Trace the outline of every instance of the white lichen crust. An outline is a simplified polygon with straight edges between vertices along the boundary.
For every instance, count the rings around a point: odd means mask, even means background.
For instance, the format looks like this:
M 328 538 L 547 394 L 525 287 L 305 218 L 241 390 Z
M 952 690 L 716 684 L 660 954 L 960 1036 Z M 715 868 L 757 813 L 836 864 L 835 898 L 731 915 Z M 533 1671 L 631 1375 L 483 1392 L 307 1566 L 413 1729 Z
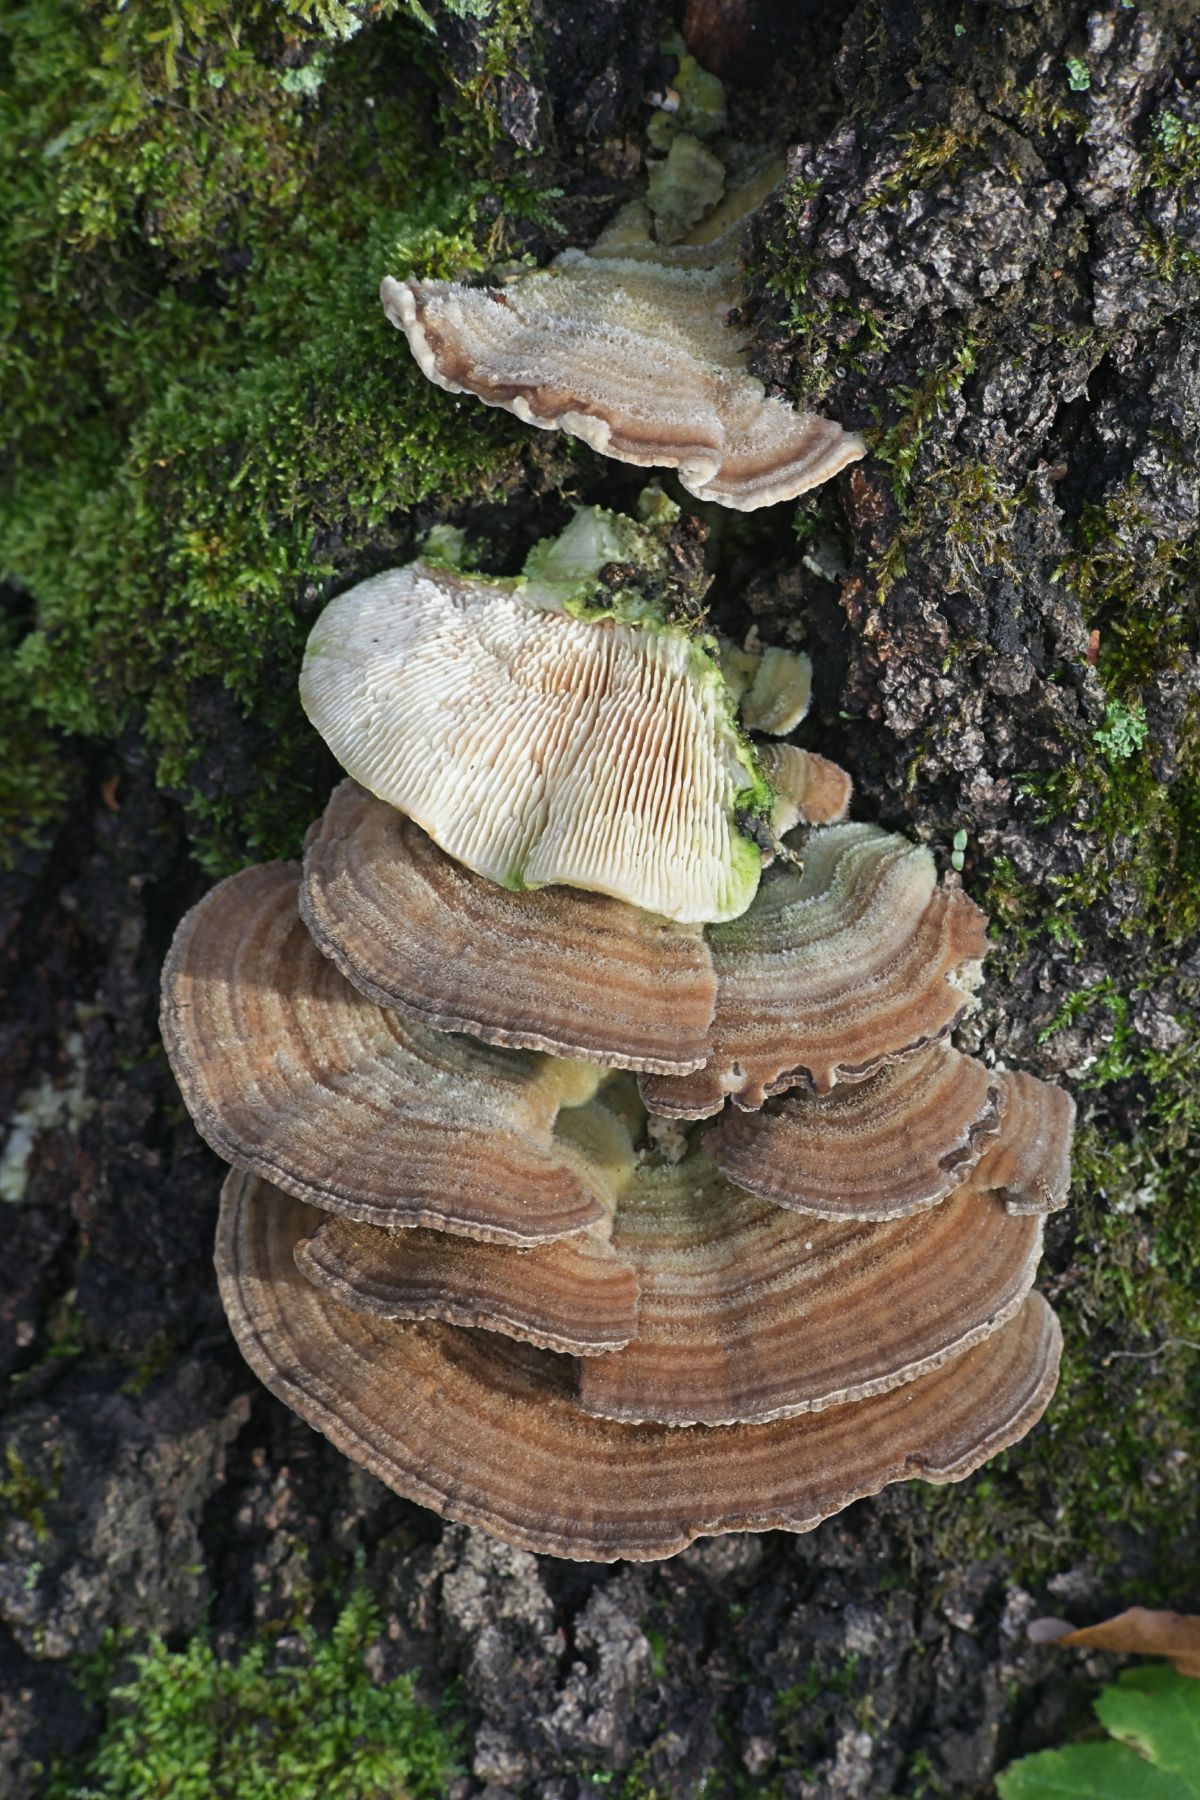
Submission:
M 737 826 L 742 806 L 770 803 L 718 669 L 705 648 L 680 630 L 637 627 L 612 618 L 584 620 L 550 608 L 517 585 L 490 582 L 417 563 L 365 581 L 328 605 L 309 640 L 300 685 L 306 712 L 341 764 L 362 785 L 415 820 L 446 852 L 475 872 L 513 890 L 560 882 L 607 894 L 668 918 L 696 922 L 736 918 L 752 899 L 761 871 L 761 851 Z

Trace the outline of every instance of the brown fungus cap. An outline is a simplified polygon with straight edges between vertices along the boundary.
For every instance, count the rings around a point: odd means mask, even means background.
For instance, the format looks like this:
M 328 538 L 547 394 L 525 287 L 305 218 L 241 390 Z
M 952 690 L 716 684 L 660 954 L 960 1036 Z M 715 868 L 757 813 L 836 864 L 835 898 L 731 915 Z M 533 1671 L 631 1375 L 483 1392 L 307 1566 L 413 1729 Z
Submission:
M 895 1057 L 912 1053 L 948 1035 L 973 1003 L 970 988 L 986 949 L 985 917 L 958 886 L 939 887 L 930 851 L 867 824 L 846 823 L 814 831 L 802 847 L 802 867 L 780 861 L 769 870 L 745 916 L 707 931 L 717 975 L 717 1010 L 711 1033 L 712 1053 L 704 1069 L 686 1077 L 644 1076 L 640 1085 L 649 1111 L 671 1117 L 704 1117 L 719 1111 L 728 1095 L 744 1108 L 759 1108 L 769 1095 L 803 1083 L 824 1094 L 840 1081 L 860 1079 Z
M 1000 1130 L 1003 1095 L 999 1082 L 981 1063 L 939 1043 L 884 1067 L 862 1082 L 840 1084 L 825 1096 L 798 1089 L 769 1102 L 760 1112 L 727 1109 L 704 1142 L 714 1161 L 737 1185 L 787 1208 L 826 1218 L 875 1221 L 902 1217 L 936 1205 L 965 1181 Z
M 646 212 L 637 202 L 621 210 L 590 252 L 567 249 L 545 270 L 519 274 L 498 288 L 469 288 L 454 282 L 383 279 L 380 295 L 387 317 L 405 336 L 424 375 L 451 393 L 468 393 L 539 428 L 570 431 L 601 453 L 638 466 L 675 468 L 686 491 L 743 511 L 795 498 L 865 454 L 863 440 L 839 425 L 770 396 L 748 369 L 744 336 L 727 321 L 741 294 L 736 252 L 746 220 L 776 179 L 766 170 L 739 193 L 731 192 L 708 220 L 671 249 L 653 241 Z
M 162 1032 L 172 1067 L 196 1126 L 218 1154 L 320 1207 L 377 1224 L 430 1225 L 493 1241 L 535 1243 L 579 1231 L 608 1219 L 613 1198 L 600 1169 L 553 1133 L 558 1108 L 589 1099 L 597 1072 L 526 1052 L 498 1050 L 434 1031 L 373 1005 L 354 990 L 314 945 L 297 914 L 298 868 L 286 863 L 250 868 L 213 889 L 182 921 L 163 969 Z
M 1002 1134 L 978 1166 L 977 1184 L 997 1193 L 1010 1212 L 1022 1215 L 1059 1211 L 1066 1205 L 1071 1179 L 1070 1160 L 1076 1112 L 1074 1100 L 1064 1089 L 1023 1072 L 1005 1072 L 998 1077 L 1007 1105 Z
M 847 817 L 853 791 L 851 776 L 837 764 L 818 754 L 788 743 L 756 744 L 760 768 L 777 796 L 772 811 L 772 827 L 779 837 L 801 824 L 814 825 L 838 823 Z
M 318 945 L 358 989 L 382 1006 L 394 1007 L 442 1031 L 466 1032 L 489 1043 L 537 1049 L 607 1065 L 681 1074 L 703 1065 L 715 1002 L 715 975 L 700 928 L 670 922 L 597 894 L 557 886 L 516 895 L 473 873 L 447 855 L 402 814 L 348 780 L 336 788 L 306 850 L 300 910 Z
M 614 1224 L 613 1249 L 636 1269 L 641 1295 L 636 1339 L 609 1358 L 583 1360 L 579 1377 L 581 1406 L 599 1416 L 630 1421 L 717 1425 L 818 1411 L 911 1382 L 982 1340 L 1015 1313 L 1032 1286 L 1041 1252 L 1042 1221 L 1011 1217 L 994 1198 L 964 1190 L 934 1210 L 881 1225 L 805 1219 L 742 1192 L 726 1180 L 701 1148 L 676 1165 L 641 1170 L 622 1197 Z
M 916 1476 L 938 1484 L 960 1479 L 1024 1434 L 1041 1415 L 1054 1389 L 1061 1338 L 1052 1310 L 1035 1293 L 1007 1325 L 964 1355 L 899 1390 L 802 1418 L 708 1430 L 626 1425 L 589 1418 L 574 1403 L 570 1362 L 531 1346 L 442 1324 L 395 1324 L 346 1309 L 310 1284 L 295 1265 L 294 1247 L 313 1228 L 313 1215 L 298 1201 L 234 1174 L 224 1188 L 216 1260 L 224 1307 L 243 1354 L 271 1391 L 351 1457 L 404 1496 L 527 1550 L 583 1560 L 650 1559 L 672 1555 L 700 1536 L 739 1530 L 804 1529 L 893 1481 Z
M 479 1326 L 556 1351 L 595 1356 L 627 1344 L 636 1332 L 638 1284 L 632 1267 L 617 1255 L 599 1232 L 584 1232 L 525 1250 L 464 1239 L 425 1229 L 391 1231 L 335 1216 L 328 1218 L 296 1246 L 296 1262 L 309 1281 L 351 1309 L 393 1320 L 432 1318 L 463 1326 Z

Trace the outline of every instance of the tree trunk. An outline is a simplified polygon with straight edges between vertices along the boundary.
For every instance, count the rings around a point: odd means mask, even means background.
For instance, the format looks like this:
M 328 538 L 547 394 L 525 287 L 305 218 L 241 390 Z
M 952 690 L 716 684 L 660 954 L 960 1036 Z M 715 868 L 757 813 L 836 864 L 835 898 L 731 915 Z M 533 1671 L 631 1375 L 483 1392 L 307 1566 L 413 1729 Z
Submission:
M 63 14 L 53 47 L 18 21 L 0 118 L 0 168 L 12 172 L 3 319 L 12 355 L 0 552 L 7 595 L 3 797 L 20 839 L 0 896 L 7 1008 L 0 1053 L 6 1115 L 0 1362 L 8 1375 L 0 1472 L 0 1788 L 25 1800 L 54 1756 L 89 1757 L 107 1712 L 79 1677 L 108 1642 L 111 1670 L 152 1631 L 181 1644 L 207 1622 L 223 1655 L 330 1616 L 361 1575 L 386 1619 L 368 1663 L 377 1681 L 414 1667 L 423 1696 L 465 1720 L 463 1795 L 986 1795 L 997 1767 L 1081 1724 L 1090 1683 L 1081 1659 L 1024 1641 L 1038 1612 L 1087 1621 L 1131 1600 L 1200 1611 L 1197 998 L 1200 991 L 1200 471 L 1200 35 L 1187 0 L 687 4 L 692 48 L 726 81 L 735 136 L 789 143 L 788 180 L 753 231 L 743 314 L 762 379 L 868 435 L 867 459 L 800 502 L 744 518 L 704 511 L 720 623 L 809 647 L 817 672 L 805 742 L 841 760 L 856 779 L 855 815 L 926 840 L 991 915 L 995 948 L 965 1048 L 1071 1086 L 1082 1114 L 1071 1209 L 1051 1224 L 1044 1287 L 1062 1316 L 1068 1346 L 1061 1391 L 1032 1437 L 962 1488 L 897 1487 L 804 1535 L 718 1538 L 657 1567 L 571 1565 L 512 1551 L 397 1500 L 262 1392 L 228 1338 L 208 1263 L 221 1170 L 184 1115 L 156 1036 L 157 970 L 177 919 L 217 872 L 297 848 L 333 773 L 294 699 L 300 646 L 329 592 L 406 556 L 433 522 L 462 524 L 499 569 L 566 517 L 566 496 L 621 506 L 641 485 L 638 473 L 429 388 L 378 319 L 374 291 L 385 267 L 443 272 L 586 241 L 637 181 L 649 91 L 670 77 L 665 11 L 629 0 L 495 0 L 488 10 L 322 5 L 308 24 L 205 1 L 200 24 Z

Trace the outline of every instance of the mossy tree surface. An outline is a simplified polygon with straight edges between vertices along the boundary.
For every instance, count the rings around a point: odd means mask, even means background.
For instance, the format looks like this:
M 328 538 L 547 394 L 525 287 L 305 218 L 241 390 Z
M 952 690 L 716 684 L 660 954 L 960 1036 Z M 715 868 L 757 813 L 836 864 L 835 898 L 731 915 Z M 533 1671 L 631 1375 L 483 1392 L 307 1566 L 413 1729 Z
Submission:
M 513 476 L 520 434 L 505 419 L 461 420 L 397 351 L 373 298 L 384 271 L 442 274 L 477 269 L 506 242 L 512 215 L 533 210 L 531 191 L 509 173 L 485 187 L 482 136 L 439 116 L 436 48 L 427 30 L 396 6 L 359 9 L 386 17 L 335 47 L 337 33 L 362 21 L 346 8 L 315 9 L 326 29 L 274 7 L 153 6 L 88 10 L 43 0 L 12 17 L 0 116 L 0 178 L 8 195 L 0 312 L 7 350 L 5 417 L 7 471 L 0 520 L 0 568 L 17 592 L 6 642 L 4 720 L 11 746 L 37 744 L 37 767 L 6 800 L 8 818 L 42 828 L 63 785 L 54 734 L 101 742 L 135 731 L 163 783 L 185 798 L 199 851 L 216 868 L 247 847 L 269 853 L 291 847 L 321 764 L 296 702 L 292 675 L 310 618 L 338 576 L 412 548 L 415 509 L 434 498 L 442 508 Z M 259 744 L 230 790 L 226 733 L 245 728 Z M 10 784 L 18 764 L 11 749 L 2 760 Z
M 745 315 L 761 374 L 868 434 L 873 454 L 828 489 L 749 519 L 703 510 L 677 548 L 719 625 L 808 647 L 817 672 L 805 740 L 853 769 L 858 816 L 921 835 L 992 913 L 995 944 L 984 1004 L 964 1046 L 1069 1083 L 1083 1113 L 1072 1211 L 1053 1223 L 1044 1278 L 1068 1333 L 1064 1383 L 1043 1427 L 965 1488 L 892 1490 L 805 1539 L 715 1543 L 658 1570 L 591 1572 L 514 1556 L 385 1495 L 257 1391 L 228 1345 L 208 1266 L 219 1173 L 179 1108 L 154 1032 L 156 972 L 175 920 L 211 876 L 259 856 L 294 853 L 332 774 L 294 690 L 304 638 L 325 598 L 452 523 L 482 566 L 507 571 L 580 500 L 627 508 L 641 476 L 426 384 L 376 304 L 381 273 L 461 274 L 586 239 L 638 179 L 664 14 L 628 1 L 459 0 L 453 5 L 34 0 L 9 12 L 0 43 L 3 670 L 0 675 L 0 807 L 13 865 L 0 896 L 13 1027 L 0 1036 L 5 1118 L 33 1083 L 85 1080 L 93 1110 L 36 1138 L 22 1204 L 7 1209 L 0 1362 L 11 1383 L 0 1449 L 0 1672 L 14 1723 L 0 1734 L 0 1780 L 79 1747 L 100 1729 L 71 1684 L 115 1628 L 124 1647 L 167 1634 L 147 1677 L 230 1665 L 270 1681 L 306 1618 L 328 1627 L 362 1558 L 384 1622 L 354 1640 L 381 1687 L 411 1668 L 431 1704 L 458 1675 L 473 1734 L 463 1792 L 545 1793 L 981 1796 L 998 1765 L 1087 1721 L 1082 1681 L 1020 1635 L 1031 1610 L 1100 1614 L 1126 1600 L 1200 1608 L 1195 1506 L 1200 1262 L 1200 678 L 1200 338 L 1200 50 L 1191 0 L 920 7 L 898 0 L 759 10 L 771 66 L 730 50 L 733 131 L 798 144 L 783 194 L 754 237 Z

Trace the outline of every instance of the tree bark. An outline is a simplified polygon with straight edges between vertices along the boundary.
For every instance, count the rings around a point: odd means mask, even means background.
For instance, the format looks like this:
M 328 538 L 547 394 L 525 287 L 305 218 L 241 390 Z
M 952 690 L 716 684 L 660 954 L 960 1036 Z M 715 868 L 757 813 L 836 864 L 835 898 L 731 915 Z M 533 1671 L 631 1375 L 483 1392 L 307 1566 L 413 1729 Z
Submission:
M 360 1565 L 388 1620 L 371 1668 L 381 1679 L 411 1666 L 437 1701 L 455 1676 L 469 1744 L 457 1795 L 575 1800 L 600 1776 L 623 1795 L 984 1796 L 998 1766 L 1075 1728 L 1089 1680 L 1081 1662 L 1023 1639 L 1028 1618 L 1051 1610 L 1084 1623 L 1128 1600 L 1200 1611 L 1195 1316 L 1200 1235 L 1196 1016 L 1200 974 L 1200 470 L 1200 120 L 1197 9 L 1181 0 L 987 0 L 952 8 L 889 0 L 817 7 L 689 2 L 692 44 L 728 83 L 734 134 L 789 143 L 788 179 L 749 243 L 744 319 L 764 381 L 870 435 L 866 460 L 798 504 L 743 520 L 705 514 L 720 623 L 810 648 L 817 681 L 804 741 L 846 764 L 856 780 L 855 815 L 925 839 L 991 914 L 995 938 L 982 1009 L 961 1033 L 965 1048 L 1072 1086 L 1082 1118 L 1073 1209 L 1051 1225 L 1044 1287 L 1062 1314 L 1069 1349 L 1061 1392 L 1032 1438 L 961 1490 L 891 1489 L 805 1536 L 715 1539 L 661 1566 L 603 1568 L 532 1558 L 419 1511 L 363 1476 L 255 1386 L 227 1337 L 208 1261 L 221 1171 L 184 1116 L 156 1038 L 157 970 L 176 919 L 208 882 L 193 856 L 249 859 L 247 814 L 276 783 L 315 813 L 329 781 L 291 700 L 298 644 L 322 592 L 403 552 L 435 518 L 465 524 L 504 556 L 562 521 L 565 495 L 619 506 L 641 484 L 618 465 L 454 412 L 487 452 L 486 497 L 449 473 L 407 506 L 313 525 L 311 578 L 291 580 L 252 684 L 232 700 L 216 667 L 188 687 L 197 780 L 162 779 L 152 693 L 134 694 L 111 735 L 71 736 L 49 710 L 66 806 L 4 881 L 0 911 L 8 1010 L 0 1050 L 6 1116 L 30 1116 L 23 1192 L 4 1214 L 0 1355 L 7 1375 L 0 1486 L 0 1787 L 24 1800 L 52 1755 L 87 1754 L 105 1719 L 72 1685 L 109 1630 L 189 1636 L 206 1621 L 231 1655 L 300 1614 L 325 1622 Z M 647 91 L 668 76 L 663 12 L 631 0 L 537 1 L 473 20 L 443 9 L 420 49 L 448 108 L 431 132 L 471 193 L 477 243 L 496 235 L 488 188 L 562 194 L 494 239 L 509 254 L 584 241 L 636 182 Z M 196 268 L 164 262 L 147 214 L 104 254 L 191 306 L 238 271 L 202 244 Z M 35 629 L 53 582 L 16 571 L 13 615 Z M 364 7 L 361 42 L 322 45 L 326 82 L 386 26 Z M 263 365 L 295 348 L 284 312 L 261 343 Z M 374 77 L 402 93 L 416 77 L 393 49 Z M 300 827 L 290 813 L 270 846 L 295 851 Z M 169 624 L 155 682 L 176 681 Z M 176 476 L 159 465 L 165 538 Z M 41 1081 L 67 1100 L 28 1110 Z M 202 529 L 232 530 L 234 497 Z

